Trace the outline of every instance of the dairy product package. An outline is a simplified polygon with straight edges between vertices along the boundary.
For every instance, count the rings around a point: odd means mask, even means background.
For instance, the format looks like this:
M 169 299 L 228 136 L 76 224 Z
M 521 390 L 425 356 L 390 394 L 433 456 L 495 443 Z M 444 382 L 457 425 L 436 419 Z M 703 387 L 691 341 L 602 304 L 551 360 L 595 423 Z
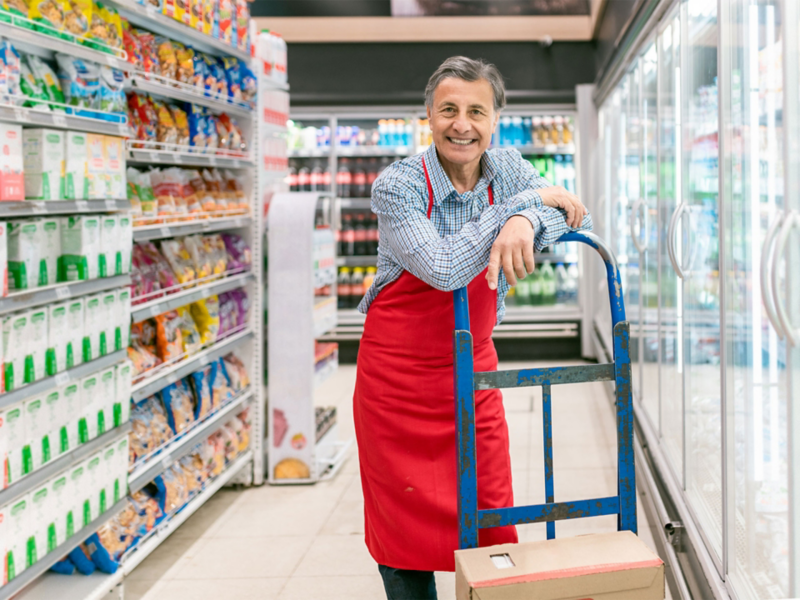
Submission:
M 78 447 L 81 443 L 80 438 L 81 425 L 84 423 L 83 414 L 83 406 L 80 382 L 71 382 L 60 388 L 61 401 L 63 405 L 64 423 L 63 429 L 66 431 L 66 439 L 67 449 L 71 451 Z
M 25 200 L 23 147 L 22 136 L 22 127 L 18 125 L 0 123 L 0 201 L 20 201 Z
M 8 537 L 9 539 L 8 528 L 9 514 L 10 506 L 6 506 L 0 505 L 0 557 L 2 557 L 2 565 L 0 565 L 0 588 L 8 582 L 6 564 L 6 557 L 8 549 Z
M 39 222 L 41 247 L 40 252 L 39 285 L 41 286 L 52 285 L 58 282 L 58 267 L 61 254 L 61 223 L 63 218 L 44 218 Z
M 103 511 L 112 507 L 115 502 L 115 497 L 119 497 L 120 489 L 120 483 L 116 478 L 116 443 L 108 446 L 104 449 L 102 454 L 101 477 L 101 506 Z
M 100 240 L 99 273 L 99 277 L 108 277 L 117 274 L 119 268 L 121 272 L 121 255 L 118 254 L 118 227 L 119 223 L 117 215 L 112 214 L 100 215 Z
M 116 443 L 115 463 L 112 474 L 115 494 L 114 499 L 114 504 L 127 495 L 128 489 L 129 449 L 129 442 L 128 437 L 124 437 Z
M 26 367 L 29 350 L 28 343 L 30 339 L 29 328 L 29 312 L 7 314 L 2 317 L 3 329 L 4 378 L 6 391 L 11 391 L 24 385 L 26 381 Z M 33 374 L 31 362 L 31 378 Z
M 8 505 L 2 511 L 7 518 L 6 528 L 7 538 L 6 573 L 8 582 L 20 575 L 27 568 L 28 542 L 31 530 L 30 523 L 30 509 L 31 497 L 29 493 Z
M 32 309 L 29 313 L 29 322 L 28 331 L 29 339 L 27 343 L 30 360 L 32 363 L 32 378 L 30 378 L 29 371 L 30 365 L 26 363 L 26 383 L 37 381 L 45 377 L 46 370 L 45 365 L 46 356 L 48 347 L 49 311 L 48 306 Z
M 126 167 L 124 151 L 124 142 L 123 138 L 110 136 L 105 136 L 106 176 L 107 185 L 108 187 L 106 197 L 113 199 L 125 199 L 127 196 L 125 171 Z
M 31 503 L 29 508 L 30 512 L 29 528 L 29 543 L 32 542 L 32 546 L 28 549 L 31 554 L 30 560 L 32 564 L 41 559 L 47 554 L 50 546 L 48 536 L 52 529 L 53 535 L 55 532 L 55 525 L 50 519 L 49 484 L 47 483 L 33 489 L 30 494 Z
M 64 412 L 64 408 L 65 404 L 62 396 L 63 388 L 59 388 L 43 394 L 45 415 L 44 415 L 46 434 L 46 446 L 49 450 L 51 459 L 54 459 L 68 450 L 67 416 Z
M 88 178 L 88 151 L 87 134 L 83 132 L 68 131 L 65 135 L 65 199 L 89 199 Z
M 87 147 L 88 151 L 87 155 L 88 163 L 87 175 L 88 181 L 88 199 L 102 199 L 107 197 L 107 162 L 105 140 L 105 136 L 100 134 L 87 134 Z
M 0 490 L 5 489 L 8 485 L 8 459 L 9 441 L 6 423 L 6 409 L 0 409 Z M 0 553 L 2 553 L 2 547 L 0 547 Z M 0 526 L 2 526 L 2 522 L 0 522 Z M 0 546 L 3 544 L 0 541 Z
M 117 241 L 117 251 L 120 256 L 120 264 L 121 270 L 119 274 L 125 274 L 130 273 L 132 264 L 133 233 L 132 220 L 130 214 L 125 213 L 118 215 L 119 223 Z
M 71 468 L 68 472 L 69 479 L 68 484 L 71 497 L 71 503 L 68 498 L 68 503 L 71 507 L 67 522 L 68 532 L 68 536 L 70 524 L 72 523 L 73 533 L 78 531 L 91 522 L 90 490 L 88 489 L 89 479 L 87 465 L 88 461 L 84 461 Z
M 78 365 L 82 364 L 85 352 L 90 351 L 89 345 L 89 341 L 86 337 L 85 326 L 85 298 L 77 298 L 67 302 L 67 314 L 68 330 L 66 340 L 66 364 L 68 369 Z
M 13 484 L 30 471 L 30 450 L 26 445 L 26 425 L 23 401 L 4 409 L 4 432 L 7 438 L 7 456 L 5 469 L 8 485 Z
M 44 463 L 51 459 L 48 436 L 46 407 L 44 397 L 40 395 L 25 400 L 23 406 L 25 425 L 25 446 L 29 447 L 30 461 L 30 471 L 35 471 L 42 467 Z
M 67 364 L 68 344 L 71 338 L 69 314 L 68 312 L 70 303 L 63 302 L 48 306 L 48 339 L 46 359 L 46 371 L 48 376 L 52 376 L 68 368 Z
M 131 310 L 131 299 L 130 288 L 121 288 L 117 290 L 117 300 L 115 310 L 116 331 L 115 338 L 115 348 L 118 350 L 128 348 L 130 342 Z
M 101 434 L 113 428 L 114 424 L 114 406 L 116 402 L 116 368 L 112 366 L 104 370 L 97 374 L 98 386 L 98 400 L 100 403 L 100 411 L 98 414 L 98 433 Z
M 59 281 L 74 281 L 96 279 L 99 275 L 99 260 L 101 248 L 100 215 L 76 215 L 63 218 L 61 228 L 61 259 L 59 271 Z
M 97 358 L 104 354 L 102 344 L 105 340 L 105 325 L 102 320 L 105 316 L 103 301 L 103 294 L 93 294 L 85 297 L 84 337 L 89 339 L 84 341 L 84 363 Z
M 98 451 L 87 459 L 86 463 L 86 473 L 87 477 L 86 490 L 89 502 L 89 520 L 90 522 L 100 516 L 107 506 L 101 505 L 101 496 L 105 499 L 103 475 L 103 466 L 102 451 Z
M 59 130 L 45 129 L 33 129 L 25 128 L 22 133 L 24 158 L 23 156 L 25 195 L 27 199 L 42 200 L 59 200 L 64 198 L 64 182 L 63 178 L 65 155 L 64 132 Z
M 52 523 L 52 530 L 48 532 L 48 538 L 49 542 L 57 547 L 65 542 L 71 534 L 68 535 L 68 518 L 71 511 L 71 505 L 72 499 L 68 497 L 71 490 L 69 483 L 69 472 L 62 474 L 49 482 L 49 505 L 50 511 L 47 519 L 48 523 Z
M 6 296 L 8 293 L 8 230 L 6 222 L 0 222 L 0 296 Z M 130 256 L 130 251 L 128 253 Z
M 7 221 L 8 233 L 8 243 L 7 250 L 8 254 L 9 290 L 24 290 L 36 288 L 39 284 L 42 240 L 41 235 L 41 221 L 37 219 L 23 219 Z
M 102 355 L 108 354 L 115 351 L 115 341 L 118 322 L 117 309 L 118 292 L 114 290 L 102 293 L 102 304 L 101 311 L 103 315 L 103 320 L 101 324 L 102 329 L 101 334 L 101 351 Z
M 102 412 L 103 406 L 102 399 L 99 393 L 100 389 L 99 382 L 97 375 L 90 375 L 80 380 L 81 396 L 81 405 L 80 442 L 85 443 L 97 437 L 99 433 L 99 424 L 104 417 Z
M 132 378 L 133 373 L 131 361 L 128 360 L 116 366 L 116 395 L 114 409 L 114 428 L 122 425 L 130 420 L 130 413 Z

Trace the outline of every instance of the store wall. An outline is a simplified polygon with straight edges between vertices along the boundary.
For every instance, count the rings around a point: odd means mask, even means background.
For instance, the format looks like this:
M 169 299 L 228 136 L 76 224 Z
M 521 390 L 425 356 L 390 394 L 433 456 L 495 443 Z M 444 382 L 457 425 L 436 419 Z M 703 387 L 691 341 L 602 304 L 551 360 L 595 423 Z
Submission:
M 422 103 L 424 88 L 431 73 L 449 56 L 462 55 L 485 59 L 497 65 L 505 77 L 510 103 L 573 103 L 576 84 L 593 82 L 595 77 L 595 48 L 593 42 L 556 42 L 548 47 L 535 43 L 402 43 L 366 44 L 288 44 L 288 65 L 292 89 L 291 100 L 293 106 L 374 104 L 389 105 Z

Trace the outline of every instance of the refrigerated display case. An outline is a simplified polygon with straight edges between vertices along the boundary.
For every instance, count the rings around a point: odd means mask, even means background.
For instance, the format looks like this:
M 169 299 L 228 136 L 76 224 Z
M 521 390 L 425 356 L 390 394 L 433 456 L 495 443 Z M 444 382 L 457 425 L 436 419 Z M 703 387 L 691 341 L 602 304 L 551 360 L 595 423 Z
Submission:
M 798 447 L 800 384 L 800 284 L 796 275 L 800 266 L 800 65 L 798 54 L 800 4 L 790 0 L 680 0 L 648 23 L 625 67 L 614 75 L 615 84 L 598 101 L 598 138 L 593 148 L 600 183 L 586 200 L 603 206 L 608 218 L 599 220 L 599 235 L 613 240 L 620 260 L 631 331 L 636 417 L 642 440 L 678 518 L 668 526 L 685 531 L 676 552 L 702 568 L 707 579 L 702 596 L 746 600 L 800 596 L 800 483 L 794 474 L 800 467 Z M 595 306 L 594 346 L 601 356 L 611 341 L 603 338 L 606 306 Z

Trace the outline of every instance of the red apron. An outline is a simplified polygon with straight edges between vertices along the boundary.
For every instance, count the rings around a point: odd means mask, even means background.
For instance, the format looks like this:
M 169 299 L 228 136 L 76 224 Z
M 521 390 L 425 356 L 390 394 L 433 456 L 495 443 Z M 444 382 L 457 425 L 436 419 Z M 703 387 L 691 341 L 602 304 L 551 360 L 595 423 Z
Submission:
M 360 344 L 354 402 L 354 415 L 364 499 L 366 543 L 373 558 L 380 564 L 394 568 L 429 571 L 454 571 L 454 551 L 458 549 L 457 493 L 452 336 L 454 328 L 453 292 L 440 292 L 404 270 L 400 278 L 384 287 L 370 306 Z M 476 416 L 478 503 L 480 509 L 514 506 L 507 425 L 500 390 L 476 391 Z M 470 321 L 474 342 L 475 371 L 497 370 L 497 357 L 491 336 L 496 320 L 497 292 L 489 289 L 484 271 L 468 285 Z M 514 526 L 479 531 L 480 546 L 518 542 Z M 425 169 L 429 193 L 428 218 L 433 205 L 433 190 Z M 491 186 L 488 200 L 493 203 Z

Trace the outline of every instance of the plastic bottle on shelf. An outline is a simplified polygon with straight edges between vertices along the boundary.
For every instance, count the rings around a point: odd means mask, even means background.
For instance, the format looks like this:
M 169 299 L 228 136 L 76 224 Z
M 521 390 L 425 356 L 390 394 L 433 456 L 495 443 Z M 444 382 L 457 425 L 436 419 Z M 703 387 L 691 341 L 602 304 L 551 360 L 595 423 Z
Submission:
M 542 147 L 544 144 L 543 140 L 544 138 L 542 126 L 542 119 L 538 116 L 534 116 L 532 119 L 532 144 L 536 147 Z
M 576 193 L 576 186 L 575 184 L 576 174 L 574 162 L 574 156 L 570 154 L 564 155 L 565 179 L 566 184 L 565 188 L 572 193 Z
M 364 294 L 364 270 L 360 267 L 355 267 L 353 271 L 350 284 L 350 308 L 357 308 Z
M 365 222 L 365 217 L 363 213 L 358 213 L 355 220 L 354 231 L 354 255 L 359 256 L 364 256 L 368 254 L 367 239 L 367 230 Z
M 556 266 L 555 271 L 555 302 L 558 304 L 562 304 L 567 302 L 568 286 L 568 274 L 564 264 L 559 262 Z
M 329 192 L 331 191 L 331 174 L 327 162 L 321 163 L 322 171 L 322 181 L 321 185 L 322 191 Z
M 377 271 L 376 267 L 367 267 L 362 286 L 364 294 L 370 289 L 374 281 Z
M 345 267 L 340 267 L 337 280 L 337 308 L 342 309 L 349 308 L 351 287 L 350 282 L 350 273 L 349 269 Z
M 562 132 L 562 143 L 565 145 L 572 144 L 574 136 L 573 133 L 573 125 L 571 117 L 564 117 L 564 126 Z
M 523 121 L 522 116 L 516 116 L 512 118 L 512 128 L 513 132 L 512 145 L 517 146 L 521 146 L 524 144 Z
M 364 166 L 364 161 L 360 158 L 356 160 L 352 175 L 352 184 L 351 189 L 353 197 L 358 198 L 363 198 L 367 196 L 367 175 Z
M 498 127 L 499 133 L 498 131 L 499 146 L 505 146 L 510 144 L 509 136 L 511 125 L 511 117 L 506 116 L 501 118 Z
M 552 143 L 558 145 L 564 144 L 563 140 L 564 120 L 563 116 L 558 116 L 554 117 L 554 125 L 553 129 L 551 133 L 552 137 Z
M 311 191 L 311 172 L 307 164 L 303 164 L 301 168 L 298 171 L 298 191 L 304 192 Z
M 532 121 L 531 117 L 524 117 L 522 120 L 522 144 L 528 146 L 532 144 Z
M 311 169 L 310 176 L 311 191 L 321 192 L 324 191 L 323 183 L 324 171 L 320 162 L 315 160 Z
M 352 197 L 352 176 L 348 159 L 342 158 L 338 167 L 336 180 L 337 186 L 337 193 L 340 198 L 348 198 Z
M 379 142 L 378 142 L 380 146 L 388 146 L 388 123 L 386 119 L 382 119 L 378 121 Z
M 407 147 L 412 146 L 413 142 L 413 125 L 411 121 L 407 121 L 404 126 L 404 141 L 403 145 Z
M 288 83 L 287 56 L 287 46 L 280 34 L 273 32 L 273 56 L 274 58 L 273 79 L 279 83 L 284 84 Z
M 372 186 L 379 174 L 381 170 L 378 160 L 375 158 L 371 158 L 368 162 L 366 167 L 367 181 L 367 192 L 366 197 L 371 197 L 371 192 Z
M 532 274 L 528 276 L 530 281 L 529 288 L 529 299 L 528 303 L 531 305 L 542 305 L 542 268 L 537 266 Z
M 530 274 L 521 280 L 518 280 L 514 294 L 514 303 L 519 306 L 529 305 L 531 302 L 530 293 L 531 295 L 531 284 L 533 275 Z
M 578 300 L 579 280 L 579 274 L 578 265 L 572 262 L 567 269 L 567 288 L 566 301 L 569 303 L 577 304 Z
M 558 154 L 553 157 L 554 163 L 553 171 L 554 175 L 554 185 L 561 186 L 567 189 L 566 176 L 563 155 Z
M 555 273 L 550 261 L 546 261 L 543 266 L 541 272 L 541 279 L 542 283 L 541 287 L 542 299 L 542 304 L 551 305 L 555 303 L 556 287 Z
M 339 253 L 340 256 L 353 256 L 355 249 L 355 233 L 351 214 L 345 214 L 342 219 L 341 238 Z
M 552 144 L 553 116 L 544 116 L 542 120 L 543 122 L 543 145 L 548 146 Z
M 298 192 L 298 178 L 297 165 L 295 161 L 290 161 L 289 164 L 287 181 L 289 188 L 291 192 Z
M 379 238 L 378 218 L 376 214 L 370 212 L 370 216 L 368 230 L 368 244 L 369 242 L 368 255 L 375 256 L 378 254 Z

